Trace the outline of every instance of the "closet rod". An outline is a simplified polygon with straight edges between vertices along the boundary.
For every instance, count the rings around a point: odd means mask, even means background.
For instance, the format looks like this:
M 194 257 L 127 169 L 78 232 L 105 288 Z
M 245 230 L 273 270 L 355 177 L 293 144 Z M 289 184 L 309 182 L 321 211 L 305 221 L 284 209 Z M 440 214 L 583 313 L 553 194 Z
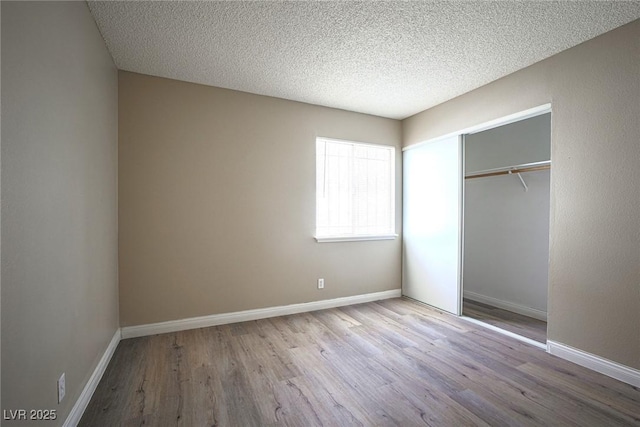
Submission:
M 506 170 L 490 172 L 476 174 L 465 176 L 465 179 L 471 179 L 476 178 L 493 176 L 509 174 L 517 174 L 526 172 L 530 172 L 544 170 L 549 170 L 551 166 L 548 164 L 544 165 L 524 167 L 516 167 Z

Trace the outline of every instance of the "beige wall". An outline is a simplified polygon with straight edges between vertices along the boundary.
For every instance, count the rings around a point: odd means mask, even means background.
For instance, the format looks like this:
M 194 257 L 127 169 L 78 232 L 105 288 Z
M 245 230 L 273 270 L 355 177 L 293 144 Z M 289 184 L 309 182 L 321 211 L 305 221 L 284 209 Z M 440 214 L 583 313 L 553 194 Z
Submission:
M 552 103 L 552 165 L 550 240 L 549 339 L 554 340 L 635 368 L 640 368 L 640 217 L 640 21 L 635 21 L 622 27 L 434 108 L 403 121 L 404 145 L 408 145 L 546 103 Z
M 400 288 L 400 240 L 317 244 L 313 238 L 315 223 L 315 136 L 322 136 L 393 145 L 400 148 L 402 123 L 394 120 L 121 71 L 119 75 L 119 265 L 121 326 L 127 326 L 229 312 L 321 300 Z M 401 228 L 400 155 L 397 151 L 397 231 Z M 316 280 L 325 277 L 326 289 L 317 290 Z
M 2 409 L 57 409 L 59 419 L 46 425 L 62 425 L 118 327 L 117 284 L 117 73 L 85 2 L 56 3 L 2 2 L 2 175 L 2 238 Z M 66 371 L 66 397 L 58 406 L 56 380 Z M 2 425 L 31 425 L 27 421 L 6 422 Z

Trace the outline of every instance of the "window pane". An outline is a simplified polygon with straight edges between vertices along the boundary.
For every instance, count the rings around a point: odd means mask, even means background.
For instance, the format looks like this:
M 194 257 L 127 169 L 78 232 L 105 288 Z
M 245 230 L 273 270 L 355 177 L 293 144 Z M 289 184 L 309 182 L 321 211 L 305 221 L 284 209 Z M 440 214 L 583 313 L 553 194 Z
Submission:
M 316 154 L 317 182 L 317 198 L 316 236 L 356 236 L 394 233 L 394 147 L 379 146 L 318 138 Z

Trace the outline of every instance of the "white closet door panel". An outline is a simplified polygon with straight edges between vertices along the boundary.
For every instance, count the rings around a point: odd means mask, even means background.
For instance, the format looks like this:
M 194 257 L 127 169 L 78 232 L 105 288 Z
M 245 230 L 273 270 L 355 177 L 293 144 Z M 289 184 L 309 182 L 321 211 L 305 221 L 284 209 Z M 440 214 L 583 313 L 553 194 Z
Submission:
M 462 166 L 461 137 L 456 136 L 419 146 L 405 151 L 403 155 L 403 294 L 409 297 L 457 315 L 460 315 L 460 285 L 462 186 Z

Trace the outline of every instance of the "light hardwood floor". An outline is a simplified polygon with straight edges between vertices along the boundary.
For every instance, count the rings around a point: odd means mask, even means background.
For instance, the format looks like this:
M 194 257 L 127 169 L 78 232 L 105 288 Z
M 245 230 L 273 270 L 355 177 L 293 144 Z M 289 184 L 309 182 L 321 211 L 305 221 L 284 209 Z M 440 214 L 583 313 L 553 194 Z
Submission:
M 532 318 L 468 299 L 463 299 L 463 314 L 467 316 L 520 335 L 545 344 L 547 340 L 547 322 Z
M 243 323 L 126 340 L 121 342 L 81 421 L 80 426 L 263 426 L 278 425 L 301 426 L 418 426 L 530 426 L 640 426 L 640 390 L 550 355 L 539 349 L 404 298 L 378 302 Z

